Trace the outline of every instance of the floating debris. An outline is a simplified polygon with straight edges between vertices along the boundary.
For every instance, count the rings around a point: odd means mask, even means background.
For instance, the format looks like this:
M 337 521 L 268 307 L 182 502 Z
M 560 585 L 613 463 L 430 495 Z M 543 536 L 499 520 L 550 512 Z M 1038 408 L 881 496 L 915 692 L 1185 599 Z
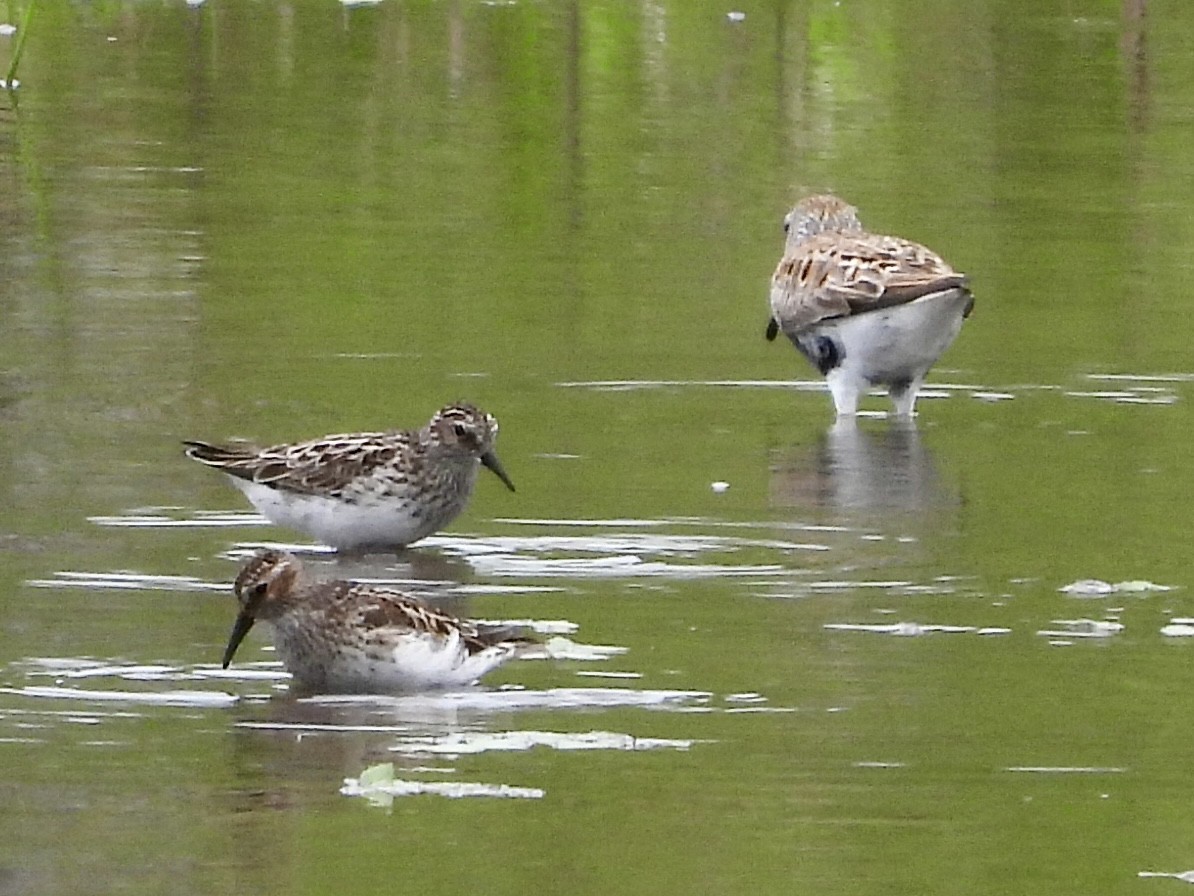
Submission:
M 345 778 L 339 792 L 345 796 L 363 796 L 374 806 L 388 809 L 392 807 L 394 797 L 430 794 L 450 798 L 487 797 L 530 799 L 538 799 L 545 796 L 545 791 L 537 788 L 518 787 L 502 784 L 490 784 L 466 782 L 426 782 L 395 779 L 393 763 L 382 763 L 365 769 L 358 778 Z
M 1143 871 L 1138 872 L 1138 878 L 1168 878 L 1180 880 L 1187 883 L 1194 883 L 1194 870 L 1182 872 L 1165 872 Z

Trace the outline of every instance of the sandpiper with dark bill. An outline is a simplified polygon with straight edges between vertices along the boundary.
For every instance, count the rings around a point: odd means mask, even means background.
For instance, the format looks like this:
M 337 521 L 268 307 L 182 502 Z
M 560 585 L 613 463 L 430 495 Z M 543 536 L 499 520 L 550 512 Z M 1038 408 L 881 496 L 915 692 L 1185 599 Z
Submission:
M 222 661 L 224 669 L 230 665 L 241 642 L 258 619 L 272 626 L 274 646 L 298 693 L 388 693 L 460 687 L 474 683 L 486 673 L 538 642 L 508 627 L 486 626 L 434 609 L 415 597 L 392 589 L 340 580 L 320 581 L 308 578 L 299 560 L 287 552 L 271 549 L 259 552 L 243 566 L 233 585 L 239 609 Z
M 955 339 L 974 302 L 967 279 L 931 250 L 907 239 L 869 233 L 861 227 L 855 208 L 834 195 L 814 195 L 801 200 L 785 218 L 786 242 L 784 254 L 772 277 L 767 340 L 773 340 L 781 331 L 826 378 L 838 416 L 856 415 L 860 397 L 875 386 L 886 386 L 897 416 L 913 415 L 918 392 L 930 368 Z
M 186 456 L 225 472 L 258 511 L 272 522 L 304 533 L 324 544 L 343 550 L 393 549 L 403 547 L 442 529 L 463 511 L 472 493 L 480 465 L 489 468 L 513 492 L 514 487 L 493 450 L 499 425 L 493 416 L 470 404 L 458 403 L 439 409 L 425 426 L 417 430 L 344 434 L 260 449 L 242 445 L 218 445 L 186 440 Z

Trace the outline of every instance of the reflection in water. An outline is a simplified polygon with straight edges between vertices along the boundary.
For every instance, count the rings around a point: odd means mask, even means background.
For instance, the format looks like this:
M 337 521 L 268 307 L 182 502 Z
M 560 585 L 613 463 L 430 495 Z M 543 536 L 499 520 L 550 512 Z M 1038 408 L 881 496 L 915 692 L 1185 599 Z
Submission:
M 596 731 L 590 733 L 495 730 L 495 723 L 519 711 L 565 711 L 639 708 L 650 710 L 694 711 L 706 708 L 712 694 L 701 691 L 638 690 L 626 688 L 558 688 L 539 690 L 474 688 L 458 691 L 392 696 L 327 696 L 300 698 L 285 696 L 242 704 L 235 727 L 246 736 L 236 740 L 247 761 L 274 769 L 271 777 L 283 782 L 304 776 L 324 782 L 338 775 L 345 781 L 346 795 L 365 795 L 371 788 L 348 784 L 379 760 L 398 767 L 403 777 L 395 780 L 390 772 L 390 796 L 430 793 L 445 796 L 527 796 L 532 794 L 505 791 L 518 782 L 478 782 L 460 778 L 457 762 L 462 755 L 491 752 L 527 751 L 537 746 L 561 750 L 686 750 L 698 741 L 688 738 L 641 737 L 616 732 Z
M 1123 0 L 1123 28 L 1120 41 L 1120 48 L 1128 75 L 1126 94 L 1132 135 L 1137 135 L 1146 131 L 1149 122 L 1150 78 L 1147 36 L 1147 0 Z
M 815 507 L 840 511 L 877 511 L 918 512 L 959 506 L 961 498 L 956 489 L 942 482 L 931 454 L 923 444 L 914 422 L 893 422 L 885 431 L 877 434 L 864 429 L 854 419 L 842 418 L 834 423 L 814 451 L 773 468 L 771 479 L 771 504 L 783 507 Z
M 252 701 L 253 708 L 265 710 L 261 717 L 239 721 L 237 727 L 269 731 L 389 732 L 422 737 L 441 737 L 460 730 L 486 730 L 494 717 L 522 711 L 623 709 L 628 708 L 689 710 L 706 705 L 713 695 L 708 691 L 641 689 L 617 687 L 567 687 L 538 690 L 509 687 L 495 689 L 477 688 L 398 695 L 326 695 L 294 698 L 283 694 L 264 702 Z

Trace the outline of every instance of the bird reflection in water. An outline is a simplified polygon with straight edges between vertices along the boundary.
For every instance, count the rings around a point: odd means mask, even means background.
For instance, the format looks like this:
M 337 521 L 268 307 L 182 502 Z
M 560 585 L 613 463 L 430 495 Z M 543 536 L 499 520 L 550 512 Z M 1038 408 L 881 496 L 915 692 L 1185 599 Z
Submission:
M 884 430 L 871 430 L 861 421 L 851 418 L 839 418 L 824 434 L 813 448 L 799 446 L 784 453 L 772 469 L 770 494 L 772 505 L 779 507 L 811 507 L 863 516 L 902 513 L 920 514 L 957 508 L 962 502 L 957 484 L 943 481 L 930 450 L 923 443 L 915 421 L 891 419 Z

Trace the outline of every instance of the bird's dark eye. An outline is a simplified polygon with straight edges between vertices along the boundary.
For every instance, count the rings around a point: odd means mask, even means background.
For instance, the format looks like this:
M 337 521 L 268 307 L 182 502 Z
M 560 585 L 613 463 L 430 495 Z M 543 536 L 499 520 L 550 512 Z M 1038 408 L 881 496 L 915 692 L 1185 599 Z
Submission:
M 785 234 L 789 234 L 791 227 L 791 222 L 786 216 L 783 222 L 783 230 Z
M 263 598 L 268 590 L 268 583 L 262 582 L 254 585 L 251 589 L 251 595 L 255 598 Z
M 465 424 L 457 423 L 453 425 L 453 431 L 455 436 L 462 439 L 469 433 Z

